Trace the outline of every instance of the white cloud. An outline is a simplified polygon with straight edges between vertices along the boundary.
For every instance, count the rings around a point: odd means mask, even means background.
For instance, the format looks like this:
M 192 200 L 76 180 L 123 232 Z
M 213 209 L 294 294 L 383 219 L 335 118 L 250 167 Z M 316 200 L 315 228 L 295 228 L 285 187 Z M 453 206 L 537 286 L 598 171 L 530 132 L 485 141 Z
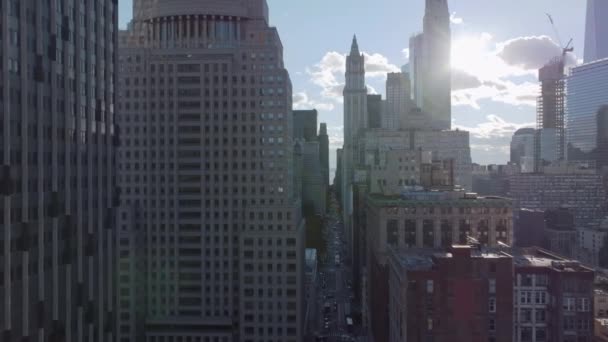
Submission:
M 342 126 L 330 126 L 327 128 L 330 147 L 335 148 L 342 148 L 343 144 L 343 133 L 344 127 Z
M 375 88 L 369 85 L 366 85 L 368 93 L 368 94 L 372 95 L 376 95 L 379 94 Z
M 530 127 L 534 127 L 534 123 L 526 123 L 520 124 L 507 122 L 502 118 L 496 115 L 488 115 L 486 118 L 486 122 L 481 123 L 474 127 L 470 127 L 455 125 L 456 129 L 464 130 L 470 132 L 473 137 L 479 139 L 490 139 L 511 137 L 514 132 L 521 128 Z
M 469 106 L 475 109 L 480 109 L 479 100 L 490 100 L 518 106 L 536 106 L 536 97 L 539 93 L 539 86 L 535 80 L 539 68 L 556 56 L 561 55 L 561 48 L 548 37 L 543 36 L 520 37 L 501 42 L 494 42 L 493 36 L 488 33 L 482 33 L 475 36 L 468 36 L 455 39 L 452 49 L 453 84 L 453 104 L 459 106 Z M 568 64 L 576 63 L 576 56 L 569 55 Z
M 481 80 L 477 76 L 469 74 L 465 71 L 458 69 L 454 69 L 452 72 L 452 92 L 464 89 L 468 89 L 480 87 L 482 84 Z
M 373 78 L 386 78 L 386 73 L 396 72 L 400 72 L 400 68 L 393 64 L 389 63 L 388 59 L 384 56 L 378 53 L 370 54 L 363 52 L 365 59 L 365 65 L 366 77 Z
M 410 50 L 409 48 L 405 48 L 402 50 L 402 54 L 405 60 L 409 60 L 410 56 Z
M 526 70 L 537 70 L 551 60 L 562 55 L 562 48 L 548 36 L 529 36 L 525 37 L 520 37 L 497 44 L 497 56 L 510 65 L 520 67 Z M 577 64 L 577 57 L 570 53 L 566 56 L 566 65 Z
M 456 15 L 456 12 L 454 12 L 450 14 L 450 22 L 453 24 L 458 25 L 463 24 L 463 18 Z
M 509 104 L 515 106 L 530 106 L 534 107 L 536 104 L 536 99 L 539 93 L 539 87 L 537 83 L 528 82 L 516 83 L 509 81 L 498 80 L 496 81 L 484 81 L 480 86 L 471 88 L 459 89 L 452 91 L 452 97 L 453 105 L 458 106 L 469 106 L 477 110 L 481 109 L 479 102 L 482 100 L 488 100 Z
M 334 104 L 330 103 L 325 103 L 316 101 L 310 98 L 306 92 L 298 92 L 293 94 L 293 108 L 298 110 L 309 109 L 316 109 L 320 111 L 331 111 L 335 108 Z
M 321 88 L 320 94 L 322 98 L 332 100 L 338 103 L 343 101 L 344 78 L 346 61 L 346 55 L 333 51 L 326 53 L 319 62 L 312 67 L 307 69 L 307 73 L 311 76 L 311 82 Z M 392 72 L 398 72 L 401 70 L 395 65 L 390 63 L 386 57 L 380 54 L 363 52 L 365 59 L 366 78 L 378 78 L 382 79 L 386 78 L 386 74 Z
M 326 53 L 322 58 L 321 61 L 312 68 L 308 68 L 307 72 L 311 77 L 311 82 L 322 88 L 321 93 L 322 97 L 336 100 L 342 96 L 340 88 L 344 83 L 342 73 L 344 75 L 346 59 L 345 55 L 334 51 Z

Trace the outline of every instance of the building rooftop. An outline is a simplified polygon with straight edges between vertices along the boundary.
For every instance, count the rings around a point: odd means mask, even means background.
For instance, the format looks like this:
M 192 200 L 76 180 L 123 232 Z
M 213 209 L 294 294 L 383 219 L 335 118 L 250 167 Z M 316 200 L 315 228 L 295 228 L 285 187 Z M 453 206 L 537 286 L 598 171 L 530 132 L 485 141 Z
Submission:
M 576 260 L 567 259 L 540 248 L 532 247 L 534 248 L 512 248 L 505 252 L 513 257 L 513 262 L 516 267 L 538 267 L 551 268 L 560 272 L 594 272 L 593 269 L 586 267 Z
M 533 134 L 532 135 L 536 134 L 536 130 L 533 128 L 520 128 L 522 129 L 518 129 L 514 134 L 515 135 Z
M 560 257 L 540 248 L 535 247 L 529 248 L 499 248 L 501 247 L 489 248 L 485 247 L 479 248 L 466 245 L 454 245 L 449 253 L 441 249 L 393 248 L 389 252 L 402 268 L 413 271 L 430 270 L 438 259 L 445 258 L 453 258 L 455 253 L 466 250 L 470 251 L 471 258 L 498 259 L 512 259 L 515 267 L 534 267 L 551 268 L 560 272 L 594 272 L 593 269 L 584 266 L 575 260 L 571 260 Z
M 472 207 L 476 206 L 481 207 L 512 207 L 512 200 L 507 198 L 491 196 L 486 197 L 482 197 L 472 193 L 466 193 L 462 191 L 406 191 L 399 195 L 392 196 L 377 194 L 372 194 L 368 195 L 368 201 L 373 205 L 381 207 L 385 206 L 400 207 L 405 207 L 419 205 L 437 205 Z
M 487 259 L 510 258 L 510 256 L 497 250 L 485 249 L 480 249 L 469 246 L 461 245 L 452 246 L 453 253 L 438 249 L 403 248 L 397 249 L 392 249 L 391 253 L 396 261 L 404 268 L 408 270 L 415 271 L 427 270 L 431 269 L 437 260 L 447 258 L 453 258 L 455 253 L 464 250 L 469 250 L 471 254 L 471 258 L 483 258 Z

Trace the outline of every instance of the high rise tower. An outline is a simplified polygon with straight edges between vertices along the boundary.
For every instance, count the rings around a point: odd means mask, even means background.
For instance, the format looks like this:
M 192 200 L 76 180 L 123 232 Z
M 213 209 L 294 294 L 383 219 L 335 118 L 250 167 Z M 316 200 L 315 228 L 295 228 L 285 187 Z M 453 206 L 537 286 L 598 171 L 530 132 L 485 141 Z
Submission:
M 359 50 L 356 37 L 354 37 L 352 43 L 350 53 L 346 60 L 345 86 L 343 94 L 344 96 L 344 138 L 342 172 L 342 191 L 341 189 L 344 222 L 348 244 L 352 243 L 351 225 L 352 207 L 352 186 L 355 167 L 361 163 L 363 158 L 363 139 L 359 138 L 368 125 L 367 108 L 367 89 L 365 83 L 365 57 Z
M 565 68 L 564 61 L 564 57 L 556 57 L 539 69 L 539 79 L 541 86 L 541 90 L 540 95 L 537 99 L 537 122 L 538 136 L 536 140 L 535 165 L 536 171 L 540 170 L 542 164 L 564 159 L 565 155 L 565 130 L 564 126 L 565 110 L 565 103 L 566 95 L 565 90 L 566 78 L 564 72 Z
M 284 66 L 282 45 L 277 30 L 270 26 L 266 0 L 155 0 L 138 20 L 144 30 L 143 41 L 126 39 L 120 49 L 120 122 L 125 125 L 119 160 L 123 210 L 120 216 L 120 341 L 249 341 L 268 340 L 301 342 L 303 337 L 304 230 L 298 194 L 294 190 L 292 93 L 289 75 Z
M 1 30 L 0 69 L 0 203 L 0 336 L 1 342 L 46 341 L 115 341 L 116 303 L 115 216 L 117 204 L 115 178 L 115 149 L 117 129 L 114 123 L 115 74 L 117 19 L 117 0 L 81 1 L 46 1 L 20 0 L 2 2 L 0 13 Z
M 585 39 L 585 54 L 584 59 L 586 63 L 592 62 L 599 59 L 608 58 L 608 20 L 605 19 L 608 17 L 608 1 L 602 0 L 587 0 L 587 13 Z
M 603 59 L 573 67 L 566 81 L 566 144 L 567 160 L 572 161 L 590 161 L 597 160 L 597 132 L 597 115 L 601 108 L 608 104 L 608 59 Z
M 345 135 L 344 137 L 346 146 L 355 144 L 354 138 L 363 131 L 367 126 L 367 114 L 366 101 L 367 89 L 365 83 L 365 66 L 364 68 L 365 59 L 364 55 L 360 53 L 356 37 L 354 36 L 350 53 L 347 57 L 345 78 L 346 82 L 343 94 L 344 96 L 344 115 Z
M 411 88 L 409 74 L 405 73 L 390 73 L 387 75 L 386 88 L 386 103 L 387 101 L 386 115 L 382 117 L 382 128 L 392 130 L 400 130 L 402 123 L 406 122 L 406 117 L 411 107 Z
M 326 185 L 329 186 L 329 172 L 330 168 L 329 159 L 329 139 L 327 131 L 327 123 L 321 123 L 319 131 L 318 138 L 320 145 L 320 154 L 321 164 L 323 168 L 323 174 Z
M 426 0 L 426 9 L 424 18 L 423 45 L 424 71 L 423 75 L 417 75 L 422 82 L 424 88 L 423 93 L 422 109 L 431 115 L 434 127 L 440 129 L 451 129 L 451 40 L 450 17 L 447 0 Z

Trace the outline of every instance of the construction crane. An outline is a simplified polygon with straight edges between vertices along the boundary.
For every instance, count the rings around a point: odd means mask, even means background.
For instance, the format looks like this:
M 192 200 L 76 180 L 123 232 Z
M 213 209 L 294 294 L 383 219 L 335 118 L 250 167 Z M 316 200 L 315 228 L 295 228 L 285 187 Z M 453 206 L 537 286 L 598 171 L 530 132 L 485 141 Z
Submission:
M 572 37 L 568 42 L 564 48 L 564 46 L 554 21 L 553 17 L 549 13 L 545 13 L 548 18 L 549 22 L 550 22 L 560 48 L 562 48 L 562 60 L 565 65 L 565 60 L 567 53 L 572 52 L 574 51 L 574 47 L 571 46 L 573 41 Z

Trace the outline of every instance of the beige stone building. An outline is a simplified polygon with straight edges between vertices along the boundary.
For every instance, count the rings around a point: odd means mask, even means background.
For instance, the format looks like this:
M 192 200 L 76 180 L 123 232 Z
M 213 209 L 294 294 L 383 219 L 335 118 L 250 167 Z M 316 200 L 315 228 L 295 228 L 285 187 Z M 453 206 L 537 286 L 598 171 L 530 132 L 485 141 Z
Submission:
M 204 342 L 257 341 L 302 342 L 305 312 L 304 293 L 304 229 L 298 193 L 294 186 L 294 155 L 291 81 L 283 62 L 283 48 L 278 31 L 269 24 L 269 10 L 265 0 L 157 0 L 134 2 L 134 18 L 129 31 L 121 34 L 119 60 L 120 65 L 118 106 L 122 137 L 118 160 L 121 192 L 120 234 L 119 341 L 175 342 L 180 341 Z
M 448 247 L 454 244 L 466 244 L 468 236 L 477 240 L 483 245 L 495 246 L 499 241 L 508 244 L 512 244 L 512 216 L 511 201 L 507 199 L 494 197 L 480 197 L 460 191 L 441 192 L 437 191 L 428 192 L 424 191 L 407 193 L 401 196 L 391 196 L 369 195 L 367 202 L 367 226 L 371 234 L 368 239 L 370 250 L 377 254 L 384 254 L 387 245 L 398 247 L 437 248 L 442 247 Z

